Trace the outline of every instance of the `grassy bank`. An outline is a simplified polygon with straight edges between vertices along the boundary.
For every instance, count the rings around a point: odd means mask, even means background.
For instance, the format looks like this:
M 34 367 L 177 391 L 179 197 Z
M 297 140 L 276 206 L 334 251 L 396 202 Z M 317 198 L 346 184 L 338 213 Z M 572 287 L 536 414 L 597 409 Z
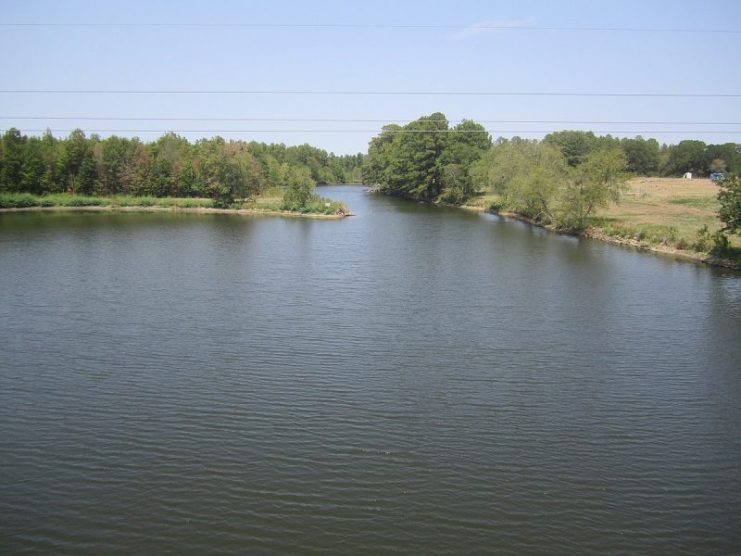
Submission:
M 251 209 L 257 211 L 282 212 L 288 212 L 301 214 L 334 215 L 348 216 L 351 212 L 346 205 L 317 195 L 315 195 L 303 205 L 298 205 L 287 203 L 284 199 L 283 191 L 277 188 L 273 188 L 264 191 L 258 196 L 242 203 L 240 208 Z
M 230 207 L 224 209 L 215 207 L 211 198 L 188 198 L 137 196 L 112 196 L 108 197 L 65 194 L 35 195 L 27 193 L 0 193 L 0 210 L 69 209 L 107 209 L 114 210 L 118 208 L 134 209 L 139 208 L 151 210 L 155 209 L 168 210 L 209 209 L 215 212 L 227 212 L 304 215 L 343 216 L 349 214 L 349 209 L 343 204 L 316 196 L 303 206 L 286 206 L 282 199 L 282 192 L 274 190 L 254 198 L 233 203 Z
M 213 207 L 212 199 L 203 198 L 159 198 L 148 196 L 114 196 L 108 197 L 65 194 L 35 195 L 27 193 L 1 193 L 0 198 L 0 208 L 9 209 L 7 208 L 17 209 L 39 207 L 49 208 L 56 207 L 64 208 L 87 207 L 151 207 L 174 208 L 208 208 Z
M 711 252 L 715 245 L 714 235 L 722 226 L 717 214 L 719 206 L 717 198 L 719 187 L 708 179 L 651 178 L 641 177 L 630 180 L 619 204 L 613 204 L 599 211 L 592 221 L 588 233 L 596 237 L 602 236 L 643 248 L 672 253 L 708 262 L 725 262 Z M 721 257 L 730 266 L 741 266 L 741 237 L 730 236 L 730 247 Z
M 620 201 L 598 211 L 590 220 L 590 225 L 584 233 L 585 236 L 652 251 L 666 253 L 703 262 L 741 269 L 741 237 L 730 236 L 730 249 L 721 258 L 711 253 L 714 246 L 713 236 L 722 226 L 716 214 L 719 206 L 717 200 L 718 186 L 708 179 L 693 179 L 637 177 L 629 181 Z M 500 198 L 494 195 L 484 195 L 471 200 L 465 207 L 474 210 L 490 210 L 507 214 Z

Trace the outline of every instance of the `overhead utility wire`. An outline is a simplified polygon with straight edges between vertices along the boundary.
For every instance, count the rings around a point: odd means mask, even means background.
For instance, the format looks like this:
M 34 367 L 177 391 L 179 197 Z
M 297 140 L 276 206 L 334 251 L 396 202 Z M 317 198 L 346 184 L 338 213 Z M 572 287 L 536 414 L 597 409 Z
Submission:
M 372 133 L 379 134 L 382 130 L 375 129 L 328 129 L 323 129 L 86 129 L 87 133 L 226 133 Z M 417 134 L 428 133 L 451 134 L 482 134 L 505 133 L 552 133 L 554 129 L 542 130 L 508 129 L 474 130 L 458 130 L 454 129 L 432 130 L 418 130 L 401 129 L 386 131 L 395 134 Z M 596 133 L 644 134 L 653 133 L 659 134 L 672 133 L 700 133 L 741 134 L 741 130 L 590 130 Z M 71 129 L 31 129 L 25 131 L 31 133 L 39 133 L 49 131 L 59 133 L 75 131 Z
M 411 122 L 415 120 L 401 118 L 369 119 L 337 118 L 286 118 L 224 117 L 120 117 L 98 116 L 0 116 L 0 120 L 61 120 L 84 121 L 156 121 L 241 122 L 306 122 L 329 123 L 396 123 Z M 548 124 L 576 124 L 613 125 L 617 124 L 630 125 L 741 125 L 741 122 L 701 121 L 628 121 L 606 120 L 540 120 L 528 119 L 524 120 L 486 119 L 458 119 L 449 121 L 449 123 L 460 123 L 464 121 L 473 121 L 477 123 L 502 123 L 506 124 L 517 123 Z
M 538 26 L 482 24 L 455 25 L 441 24 L 375 24 L 353 23 L 326 23 L 306 24 L 272 23 L 184 22 L 3 22 L 0 27 L 43 27 L 62 28 L 66 27 L 87 28 L 103 27 L 112 28 L 148 27 L 153 28 L 237 28 L 263 30 L 279 29 L 320 30 L 362 29 L 375 30 L 433 30 L 464 31 L 541 31 L 564 32 L 620 32 L 643 33 L 681 33 L 704 34 L 741 34 L 741 30 L 731 29 L 691 28 L 629 27 Z
M 741 98 L 741 93 L 693 93 L 683 92 L 679 93 L 635 92 L 581 92 L 575 91 L 567 92 L 545 91 L 440 91 L 420 90 L 398 91 L 326 90 L 158 90 L 112 89 L 107 90 L 93 89 L 1 89 L 0 94 L 86 94 L 185 95 L 299 95 L 382 96 L 489 96 L 576 97 L 645 97 L 668 98 Z

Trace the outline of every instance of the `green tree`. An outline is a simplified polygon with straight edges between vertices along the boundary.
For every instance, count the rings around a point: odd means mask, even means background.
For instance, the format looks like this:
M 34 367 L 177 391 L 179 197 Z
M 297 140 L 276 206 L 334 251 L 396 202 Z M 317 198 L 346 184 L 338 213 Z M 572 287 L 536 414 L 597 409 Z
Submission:
M 290 169 L 288 163 L 280 163 L 276 158 L 271 155 L 266 156 L 267 162 L 267 174 L 268 180 L 273 186 L 282 187 L 286 187 L 288 184 Z
M 487 187 L 494 193 L 500 195 L 508 208 L 537 222 L 548 224 L 554 220 L 554 210 L 559 198 L 559 194 L 568 175 L 568 167 L 560 149 L 551 143 L 532 141 L 515 138 L 511 141 L 501 140 L 477 162 L 472 169 L 473 178 L 478 187 Z
M 33 137 L 27 141 L 18 190 L 35 194 L 39 194 L 43 193 L 45 168 L 41 140 Z
M 283 197 L 282 208 L 285 210 L 303 210 L 306 206 L 314 197 L 314 191 L 315 183 L 311 176 L 311 171 L 306 166 L 293 166 L 289 172 L 287 188 Z
M 715 158 L 709 163 L 708 170 L 711 172 L 726 172 L 728 165 L 726 161 L 720 158 Z
M 568 172 L 568 167 L 561 152 L 555 147 L 546 143 L 521 141 L 513 144 L 513 149 L 504 171 L 510 176 L 503 191 L 506 204 L 517 212 L 545 225 L 554 222 L 554 210 Z
M 197 163 L 192 160 L 188 160 L 177 175 L 177 181 L 179 189 L 185 196 L 196 196 L 203 195 L 203 186 L 196 168 Z
M 364 182 L 376 184 L 384 193 L 420 200 L 431 201 L 439 195 L 443 187 L 443 171 L 444 165 L 441 156 L 448 145 L 448 123 L 446 117 L 439 112 L 420 118 L 402 127 L 393 125 L 385 126 L 380 136 L 372 140 L 363 170 Z
M 145 145 L 135 139 L 132 143 L 123 168 L 121 172 L 121 184 L 120 191 L 127 194 L 138 195 L 148 194 L 149 189 L 150 171 L 152 161 L 148 151 Z
M 92 195 L 94 191 L 96 182 L 96 166 L 92 151 L 91 150 L 87 150 L 84 155 L 73 186 L 74 191 L 86 195 Z
M 664 173 L 667 175 L 681 175 L 687 172 L 702 174 L 706 173 L 709 163 L 707 147 L 704 142 L 695 140 L 684 140 L 675 146 L 669 147 L 669 154 Z
M 369 145 L 368 153 L 363 163 L 361 170 L 363 183 L 370 185 L 381 186 L 389 182 L 390 178 L 389 169 L 395 154 L 395 143 L 402 127 L 395 124 L 384 125 L 380 134 L 372 139 Z
M 85 194 L 100 193 L 107 194 L 213 196 L 222 204 L 249 197 L 272 185 L 286 187 L 298 168 L 306 169 L 312 182 L 335 182 L 357 177 L 364 159 L 362 154 L 337 157 L 323 150 L 307 145 L 288 147 L 282 144 L 268 144 L 239 141 L 227 141 L 219 137 L 201 140 L 192 145 L 187 140 L 170 132 L 151 143 L 144 144 L 137 138 L 129 139 L 112 136 L 104 140 L 94 135 L 88 138 L 82 130 L 76 129 L 65 139 L 56 140 L 49 131 L 40 138 L 23 136 L 18 129 L 10 129 L 0 137 L 0 191 L 26 191 L 36 193 L 71 191 Z
M 572 230 L 582 230 L 587 226 L 589 217 L 593 214 L 596 208 L 606 206 L 610 201 L 617 202 L 624 187 L 626 162 L 625 155 L 618 149 L 607 149 L 594 152 L 587 156 L 581 165 L 571 171 L 571 176 L 566 182 L 562 192 L 562 200 L 557 220 L 557 226 Z
M 397 135 L 398 153 L 392 160 L 391 177 L 389 184 L 393 192 L 410 198 L 431 201 L 440 194 L 442 187 L 442 165 L 439 160 L 447 144 L 448 136 L 448 123 L 446 117 L 440 113 L 435 113 L 429 116 L 420 118 L 404 127 L 404 132 Z
M 737 152 L 737 145 L 734 143 L 723 143 L 725 144 L 707 145 L 707 159 L 712 161 L 719 160 L 726 164 L 726 168 L 723 170 L 716 170 L 719 171 L 726 171 L 732 174 L 737 175 L 741 174 L 741 152 Z M 711 168 L 708 168 L 712 171 L 715 171 Z
M 582 230 L 596 208 L 618 199 L 625 179 L 625 156 L 615 143 L 604 143 L 614 146 L 593 151 L 581 158 L 577 166 L 569 166 L 560 147 L 549 141 L 532 141 L 516 138 L 510 141 L 501 140 L 476 163 L 471 171 L 475 183 L 479 186 L 488 186 L 492 192 L 501 196 L 505 207 L 542 224 L 552 224 L 563 229 Z
M 53 193 L 60 192 L 64 190 L 63 180 L 61 174 L 61 167 L 64 149 L 63 145 L 52 136 L 51 132 L 48 129 L 43 135 L 40 142 L 40 149 L 44 166 L 44 171 L 41 180 L 41 188 L 43 193 Z
M 130 149 L 127 140 L 114 136 L 112 136 L 101 142 L 99 151 L 96 157 L 98 164 L 98 174 L 102 192 L 108 195 L 118 194 L 124 187 L 124 172 L 127 162 Z
M 26 137 L 21 135 L 20 131 L 14 127 L 5 132 L 3 136 L 2 165 L 0 168 L 0 191 L 21 191 L 22 174 L 24 163 Z
M 92 194 L 96 184 L 97 170 L 93 152 L 93 140 L 88 140 L 82 130 L 76 128 L 70 135 L 64 143 L 64 153 L 61 162 L 62 176 L 67 186 L 77 193 L 86 194 Z
M 454 203 L 462 203 L 473 194 L 477 192 L 473 179 L 470 173 L 472 167 L 492 145 L 491 138 L 483 126 L 470 120 L 464 120 L 453 128 L 445 148 L 440 157 L 439 163 L 443 169 L 442 182 L 444 190 L 442 198 L 445 202 Z
M 741 180 L 738 176 L 734 176 L 724 179 L 720 184 L 720 190 L 718 194 L 718 199 L 720 203 L 720 208 L 718 214 L 719 218 L 724 224 L 723 231 L 734 234 L 741 234 Z
M 624 139 L 620 141 L 620 147 L 625 154 L 627 171 L 644 176 L 654 175 L 658 172 L 660 163 L 659 146 L 658 142 L 654 139 L 650 139 L 646 140 L 641 137 L 637 137 L 633 139 Z
M 588 132 L 576 130 L 565 130 L 548 134 L 544 139 L 545 143 L 552 144 L 559 148 L 569 165 L 573 167 L 579 165 L 585 158 L 588 155 L 599 148 L 599 141 L 593 132 Z
M 173 167 L 170 161 L 165 157 L 156 157 L 153 161 L 150 174 L 149 181 L 148 193 L 155 196 L 164 196 L 171 195 L 174 189 L 175 177 Z
M 184 191 L 178 181 L 178 177 L 182 169 L 189 161 L 191 157 L 191 150 L 188 141 L 174 133 L 166 133 L 150 146 L 150 152 L 151 164 L 149 189 L 152 195 L 162 196 L 183 195 Z
M 245 177 L 239 162 L 222 151 L 210 162 L 210 178 L 208 182 L 208 187 L 209 195 L 213 200 L 215 206 L 224 208 L 229 206 L 234 203 L 237 199 L 244 199 L 247 195 L 247 190 Z

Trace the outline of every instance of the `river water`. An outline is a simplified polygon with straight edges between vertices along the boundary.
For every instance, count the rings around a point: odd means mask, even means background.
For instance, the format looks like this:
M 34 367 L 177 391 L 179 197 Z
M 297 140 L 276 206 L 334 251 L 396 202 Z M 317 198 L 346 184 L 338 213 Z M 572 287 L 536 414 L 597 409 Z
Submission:
M 741 279 L 739 275 L 591 241 L 558 236 L 498 217 L 437 208 L 366 194 L 356 186 L 326 187 L 321 193 L 347 202 L 357 216 L 337 221 L 184 214 L 0 214 L 0 553 L 7 554 L 386 554 L 625 554 L 728 554 L 741 552 Z

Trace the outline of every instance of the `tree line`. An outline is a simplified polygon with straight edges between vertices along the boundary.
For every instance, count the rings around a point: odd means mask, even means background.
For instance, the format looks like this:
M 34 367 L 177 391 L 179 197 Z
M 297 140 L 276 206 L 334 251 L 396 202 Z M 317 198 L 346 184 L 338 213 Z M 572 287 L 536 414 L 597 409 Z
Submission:
M 684 140 L 675 145 L 660 144 L 653 138 L 646 139 L 640 136 L 620 139 L 609 135 L 599 137 L 592 132 L 568 130 L 551 133 L 545 137 L 545 141 L 558 147 L 563 153 L 570 165 L 574 165 L 594 151 L 614 149 L 622 151 L 626 161 L 626 171 L 643 176 L 681 176 L 687 172 L 691 172 L 697 176 L 707 176 L 714 172 L 728 172 L 736 175 L 741 173 L 741 155 L 735 143 L 710 144 L 697 140 Z
M 444 113 L 435 113 L 403 125 L 387 125 L 371 140 L 367 154 L 338 156 L 308 145 L 290 146 L 214 138 L 191 142 L 171 132 L 148 144 L 137 138 L 87 136 L 79 129 L 60 139 L 47 132 L 40 137 L 24 135 L 14 127 L 0 136 L 0 193 L 70 193 L 105 196 L 210 197 L 216 206 L 226 206 L 238 199 L 248 199 L 273 186 L 285 189 L 287 205 L 302 205 L 315 184 L 360 182 L 372 184 L 385 193 L 421 200 L 460 204 L 476 192 L 491 191 L 500 195 L 507 207 L 538 222 L 571 229 L 582 229 L 595 209 L 618 197 L 626 174 L 679 176 L 688 171 L 701 175 L 718 171 L 738 175 L 741 171 L 741 155 L 733 143 L 712 145 L 690 140 L 667 146 L 641 137 L 620 139 L 582 131 L 561 131 L 548 134 L 542 141 L 517 138 L 492 140 L 483 126 L 469 119 L 451 127 Z
M 680 175 L 688 171 L 704 174 L 715 171 L 738 172 L 741 168 L 741 157 L 734 144 L 706 145 L 700 141 L 683 141 L 673 146 L 659 145 L 655 139 L 602 137 L 583 131 L 560 131 L 549 134 L 542 140 L 529 140 L 520 138 L 492 140 L 481 124 L 466 120 L 451 128 L 444 114 L 434 113 L 403 126 L 387 125 L 371 142 L 362 169 L 363 183 L 372 184 L 381 192 L 417 200 L 460 203 L 475 194 L 487 191 L 499 195 L 502 207 L 527 217 L 538 223 L 552 225 L 557 228 L 578 231 L 585 228 L 596 209 L 618 199 L 627 179 L 631 174 L 648 175 Z
M 75 130 L 65 138 L 56 138 L 49 131 L 40 137 L 26 136 L 14 128 L 4 133 L 0 142 L 0 192 L 21 192 L 39 194 L 66 192 L 87 195 L 134 195 L 213 198 L 216 204 L 226 205 L 237 199 L 249 198 L 269 187 L 307 188 L 317 184 L 359 182 L 363 154 L 337 156 L 309 145 L 291 146 L 241 141 L 228 141 L 220 137 L 199 140 L 193 143 L 173 133 L 165 134 L 154 142 L 146 143 L 137 138 L 86 136 L 82 130 Z
M 452 128 L 444 114 L 435 113 L 402 126 L 394 124 L 384 126 L 380 134 L 372 139 L 362 169 L 363 183 L 375 185 L 384 193 L 425 201 L 440 200 L 453 203 L 462 201 L 475 191 L 470 171 L 472 166 L 492 145 L 491 138 L 482 125 L 467 119 Z
M 542 141 L 515 138 L 511 140 L 500 139 L 493 143 L 483 126 L 467 119 L 451 128 L 444 114 L 434 113 L 403 126 L 393 125 L 385 126 L 381 134 L 372 140 L 362 170 L 364 182 L 376 185 L 380 192 L 419 200 L 461 203 L 476 193 L 490 191 L 499 194 L 507 208 L 539 223 L 555 225 L 560 228 L 582 229 L 594 209 L 617 197 L 624 177 L 627 161 L 623 151 L 615 145 L 598 144 L 587 149 L 570 150 L 571 142 L 566 145 L 559 144 L 559 140 L 569 135 L 552 134 Z

